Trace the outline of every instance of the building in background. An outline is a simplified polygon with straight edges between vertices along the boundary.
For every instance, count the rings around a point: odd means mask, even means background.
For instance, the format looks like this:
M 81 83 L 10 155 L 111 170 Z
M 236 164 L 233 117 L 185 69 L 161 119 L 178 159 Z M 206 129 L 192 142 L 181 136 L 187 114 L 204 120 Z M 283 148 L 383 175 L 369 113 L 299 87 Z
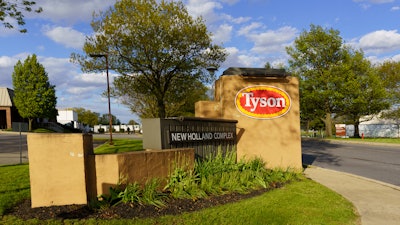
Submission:
M 380 118 L 380 114 L 376 115 L 378 116 L 373 116 L 371 120 L 364 119 L 364 122 L 361 122 L 359 126 L 359 130 L 360 136 L 375 138 L 379 137 L 381 138 L 385 137 L 386 138 L 400 138 L 400 120 L 398 119 L 399 120 L 384 119 Z M 351 137 L 354 136 L 354 125 L 349 125 L 347 124 L 345 128 L 346 134 L 347 137 Z M 363 121 L 363 118 L 360 120 Z
M 57 122 L 64 125 L 68 125 L 74 128 L 78 129 L 78 115 L 76 111 L 65 109 L 67 110 L 61 110 L 59 109 L 58 111 Z
M 12 127 L 12 123 L 23 122 L 22 118 L 19 114 L 17 109 L 16 108 L 13 103 L 14 91 L 11 89 L 4 87 L 0 87 L 0 129 L 11 129 Z

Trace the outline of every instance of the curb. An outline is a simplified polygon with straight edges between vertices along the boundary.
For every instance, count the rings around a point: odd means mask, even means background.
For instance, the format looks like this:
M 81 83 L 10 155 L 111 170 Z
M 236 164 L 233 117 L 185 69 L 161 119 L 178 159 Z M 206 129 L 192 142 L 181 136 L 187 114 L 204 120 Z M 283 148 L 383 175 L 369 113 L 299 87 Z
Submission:
M 373 179 L 364 177 L 357 175 L 344 172 L 328 169 L 320 167 L 309 165 L 309 168 L 313 168 L 321 170 L 325 170 L 336 173 L 339 173 L 352 177 L 362 180 L 368 181 L 374 183 L 391 188 L 395 190 L 400 191 L 400 186 L 398 186 L 391 184 L 380 181 Z M 305 171 L 307 169 L 306 167 Z

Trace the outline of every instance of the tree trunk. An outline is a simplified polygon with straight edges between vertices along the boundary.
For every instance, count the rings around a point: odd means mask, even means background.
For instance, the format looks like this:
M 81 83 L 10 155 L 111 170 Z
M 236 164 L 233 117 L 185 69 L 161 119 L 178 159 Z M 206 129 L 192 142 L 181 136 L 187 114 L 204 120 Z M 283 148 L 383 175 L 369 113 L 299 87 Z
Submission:
M 361 137 L 359 131 L 359 124 L 360 124 L 359 120 L 355 120 L 354 127 L 354 136 L 355 138 L 359 138 Z
M 326 137 L 328 137 L 328 138 L 332 137 L 332 124 L 331 113 L 327 112 L 325 116 L 325 120 L 324 118 L 323 121 L 325 125 L 325 129 Z
M 166 116 L 166 111 L 164 102 L 161 98 L 161 100 L 158 100 L 158 114 L 159 118 L 165 118 Z
M 28 127 L 28 131 L 31 132 L 32 130 L 32 123 L 33 119 L 32 118 L 28 118 L 28 125 L 29 123 Z

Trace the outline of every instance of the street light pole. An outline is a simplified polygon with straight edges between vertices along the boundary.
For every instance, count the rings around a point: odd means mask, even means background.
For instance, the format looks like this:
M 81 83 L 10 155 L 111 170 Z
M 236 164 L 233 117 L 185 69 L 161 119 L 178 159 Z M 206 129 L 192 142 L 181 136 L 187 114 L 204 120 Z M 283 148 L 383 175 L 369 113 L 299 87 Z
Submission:
M 113 145 L 112 130 L 113 129 L 112 124 L 111 103 L 110 105 L 110 94 L 109 77 L 109 71 L 108 58 L 108 54 L 89 54 L 89 56 L 94 58 L 99 57 L 105 57 L 106 63 L 106 67 L 107 85 L 107 89 L 108 105 L 109 123 L 109 133 L 110 137 L 109 144 L 112 145 Z

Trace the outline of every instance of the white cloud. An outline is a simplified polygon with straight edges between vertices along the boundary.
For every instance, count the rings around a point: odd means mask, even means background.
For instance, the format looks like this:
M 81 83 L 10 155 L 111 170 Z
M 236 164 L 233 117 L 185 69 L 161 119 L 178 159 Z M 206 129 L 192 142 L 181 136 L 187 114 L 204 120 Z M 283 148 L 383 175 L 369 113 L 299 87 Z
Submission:
M 249 17 L 239 17 L 237 18 L 233 18 L 232 21 L 234 23 L 240 24 L 243 23 L 250 21 L 252 19 Z
M 391 3 L 395 1 L 393 0 L 353 0 L 353 2 L 360 3 L 361 8 L 365 9 L 365 10 L 370 8 L 372 4 L 382 4 Z
M 360 38 L 358 45 L 361 48 L 366 52 L 380 53 L 389 52 L 400 50 L 400 34 L 396 31 L 398 30 L 379 30 L 367 34 Z
M 244 26 L 238 30 L 238 35 L 245 35 L 245 36 L 257 29 L 262 28 L 264 25 L 262 23 L 256 22 L 251 23 L 250 25 Z
M 0 59 L 0 68 L 4 67 L 3 68 L 14 66 L 13 65 L 18 61 L 10 57 L 6 56 L 1 56 Z
M 22 62 L 26 59 L 29 54 L 27 53 L 20 53 L 20 54 L 13 56 L 1 56 L 0 59 L 0 85 L 3 87 L 7 87 L 12 88 L 12 72 L 13 74 L 15 64 L 20 60 Z
M 257 55 L 251 54 L 245 51 L 241 51 L 235 47 L 227 47 L 226 49 L 229 54 L 226 61 L 223 63 L 222 67 L 228 68 L 229 67 L 259 67 L 261 63 L 265 63 L 262 58 Z
M 391 11 L 396 11 L 400 10 L 400 6 L 393 6 L 391 9 Z
M 396 54 L 398 55 L 395 55 L 391 57 L 390 56 L 390 60 L 397 61 L 395 62 L 400 62 L 400 54 Z
M 213 42 L 218 44 L 220 43 L 224 43 L 230 41 L 232 33 L 233 28 L 231 25 L 225 24 L 223 24 L 219 26 L 213 34 Z
M 43 12 L 39 14 L 33 14 L 29 17 L 38 17 L 48 19 L 52 21 L 64 21 L 70 24 L 79 21 L 91 21 L 93 11 L 103 10 L 115 4 L 115 0 L 93 0 L 89 1 L 75 0 L 36 0 L 36 5 L 43 8 Z
M 82 33 L 70 27 L 51 27 L 45 26 L 43 29 L 45 35 L 55 42 L 63 45 L 68 48 L 70 48 L 81 49 L 85 41 L 85 35 Z
M 186 5 L 188 11 L 191 16 L 196 17 L 202 16 L 204 20 L 208 23 L 212 23 L 214 21 L 218 20 L 218 15 L 213 11 L 216 9 L 220 9 L 222 8 L 222 4 L 216 1 L 198 0 L 188 0 L 185 5 Z
M 264 32 L 258 33 L 253 33 L 245 36 L 255 44 L 251 50 L 254 52 L 261 54 L 282 53 L 285 51 L 285 47 L 295 38 L 298 32 L 297 28 L 287 26 L 279 28 L 278 30 L 269 30 Z

